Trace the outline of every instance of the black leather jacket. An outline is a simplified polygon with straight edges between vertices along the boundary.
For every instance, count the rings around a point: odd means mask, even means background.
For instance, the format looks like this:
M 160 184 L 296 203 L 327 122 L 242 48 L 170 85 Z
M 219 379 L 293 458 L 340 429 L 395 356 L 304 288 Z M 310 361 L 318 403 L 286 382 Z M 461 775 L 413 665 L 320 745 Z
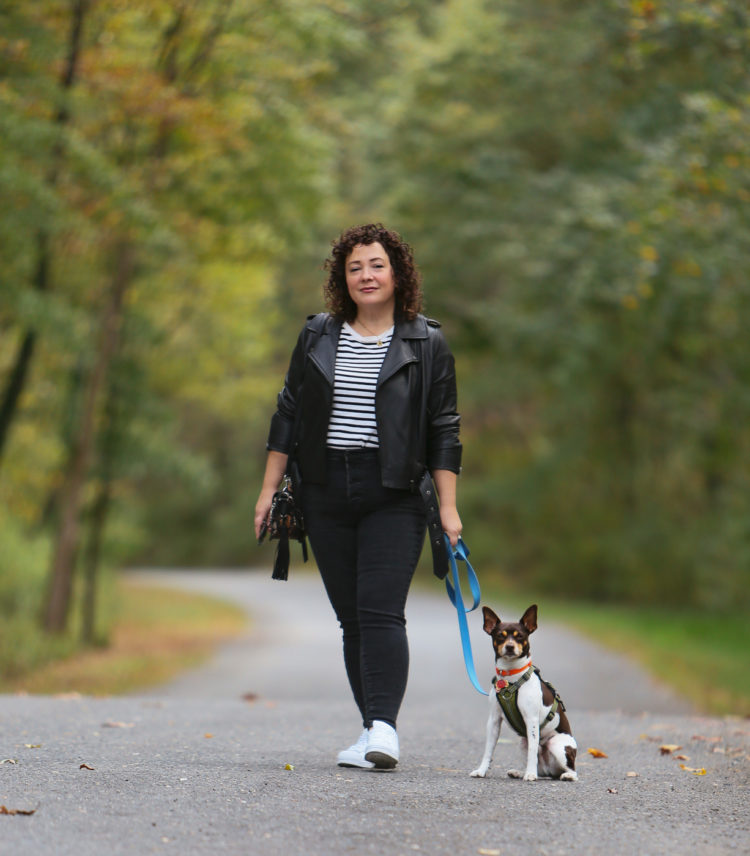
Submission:
M 413 321 L 397 322 L 379 377 L 376 395 L 376 416 L 379 440 L 379 459 L 383 486 L 417 491 L 425 470 L 445 469 L 459 473 L 461 460 L 454 360 L 437 323 L 420 315 Z M 278 396 L 277 410 L 272 419 L 267 449 L 289 454 L 293 451 L 303 482 L 326 483 L 326 440 L 332 404 L 335 360 L 342 323 L 325 313 L 308 317 L 293 353 L 284 386 Z

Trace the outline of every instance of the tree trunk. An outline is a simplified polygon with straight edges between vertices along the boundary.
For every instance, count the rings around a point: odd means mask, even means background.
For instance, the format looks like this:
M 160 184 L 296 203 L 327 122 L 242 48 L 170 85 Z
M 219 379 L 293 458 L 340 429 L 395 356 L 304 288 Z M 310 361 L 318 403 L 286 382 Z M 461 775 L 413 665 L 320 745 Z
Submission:
M 16 415 L 20 399 L 28 379 L 37 339 L 37 332 L 32 327 L 23 334 L 0 405 L 0 466 L 6 446 L 10 427 Z M 78 68 L 85 16 L 91 0 L 75 0 L 72 5 L 71 26 L 68 43 L 68 56 L 60 78 L 60 87 L 63 92 L 70 90 L 74 84 Z M 48 291 L 50 283 L 50 245 L 49 236 L 45 230 L 40 230 L 37 235 L 37 261 L 33 287 L 40 292 Z M 52 162 L 47 180 L 53 188 L 57 183 L 63 150 L 62 140 L 58 140 L 52 151 Z M 64 101 L 54 119 L 60 131 L 69 123 L 70 116 L 67 105 Z
M 111 501 L 115 464 L 120 444 L 120 425 L 121 415 L 119 386 L 114 378 L 116 371 L 110 368 L 104 415 L 104 422 L 100 434 L 101 439 L 99 454 L 99 483 L 90 514 L 86 548 L 83 560 L 83 583 L 81 640 L 85 645 L 93 645 L 96 641 L 96 623 L 99 571 L 102 543 Z M 122 348 L 122 333 L 118 345 Z
M 79 427 L 73 439 L 70 459 L 59 495 L 60 513 L 50 572 L 48 597 L 44 617 L 44 626 L 49 632 L 61 633 L 66 629 L 72 592 L 75 558 L 78 549 L 82 495 L 93 447 L 97 405 L 111 360 L 117 349 L 125 294 L 133 275 L 133 246 L 123 241 L 115 252 L 116 266 L 112 282 L 103 308 L 95 362 L 85 395 Z

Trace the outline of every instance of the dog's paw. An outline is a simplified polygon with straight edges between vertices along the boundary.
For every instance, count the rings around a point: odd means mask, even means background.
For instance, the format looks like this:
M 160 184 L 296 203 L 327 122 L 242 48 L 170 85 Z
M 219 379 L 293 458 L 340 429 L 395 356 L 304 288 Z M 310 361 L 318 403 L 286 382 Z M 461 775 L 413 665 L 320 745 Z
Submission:
M 536 773 L 532 772 L 526 772 L 523 776 L 523 780 L 525 781 L 534 782 L 532 781 L 537 781 L 538 777 Z
M 520 770 L 512 769 L 507 771 L 508 777 L 519 779 L 523 778 L 523 774 Z
M 484 767 L 480 767 L 472 771 L 470 774 L 471 777 L 486 777 L 487 772 L 488 768 Z
M 578 777 L 576 771 L 566 771 L 560 775 L 560 781 L 577 781 Z

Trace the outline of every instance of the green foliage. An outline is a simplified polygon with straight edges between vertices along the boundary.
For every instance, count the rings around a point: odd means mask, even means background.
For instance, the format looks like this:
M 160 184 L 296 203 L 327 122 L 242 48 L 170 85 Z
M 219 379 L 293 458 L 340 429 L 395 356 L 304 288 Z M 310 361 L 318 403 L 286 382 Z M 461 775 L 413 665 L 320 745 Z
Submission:
M 39 612 L 44 590 L 49 548 L 48 539 L 42 536 L 31 536 L 0 508 L 0 616 L 0 679 L 7 679 L 22 674 L 51 660 L 70 653 L 76 646 L 71 638 L 49 639 L 41 634 L 39 628 Z
M 6 389 L 25 333 L 38 335 L 34 360 L 0 465 L 0 506 L 21 545 L 32 531 L 51 533 L 99 349 L 101 318 L 125 246 L 134 256 L 122 311 L 119 345 L 96 403 L 92 457 L 83 497 L 84 530 L 105 488 L 111 499 L 103 547 L 106 562 L 245 564 L 255 560 L 250 520 L 263 464 L 265 432 L 302 317 L 322 308 L 322 261 L 334 236 L 353 221 L 384 220 L 410 240 L 425 275 L 426 310 L 442 321 L 457 358 L 466 462 L 458 499 L 475 562 L 544 590 L 571 591 L 597 600 L 682 603 L 718 610 L 748 602 L 750 557 L 750 362 L 743 334 L 750 324 L 749 248 L 750 22 L 742 0 L 564 0 L 446 0 L 442 3 L 350 0 L 243 0 L 182 4 L 157 0 L 88 6 L 75 81 L 63 86 L 72 9 L 49 0 L 38 4 L 6 3 L 0 11 L 0 224 L 0 389 Z M 24 596 L 39 605 L 45 558 L 28 553 L 39 579 Z
M 686 602 L 718 608 L 747 599 L 750 546 L 747 462 L 750 458 L 748 364 L 741 342 L 750 314 L 746 281 L 749 166 L 747 159 L 750 35 L 744 4 L 648 3 L 476 3 L 468 17 L 462 4 L 446 3 L 435 35 L 413 54 L 397 132 L 398 150 L 382 149 L 381 163 L 393 178 L 391 204 L 423 259 L 431 310 L 445 321 L 457 350 L 465 352 L 461 377 L 467 453 L 463 511 L 468 533 L 477 529 L 477 553 L 488 561 L 499 553 L 507 573 L 522 574 L 541 588 L 575 591 L 596 598 Z M 476 31 L 492 35 L 476 45 Z

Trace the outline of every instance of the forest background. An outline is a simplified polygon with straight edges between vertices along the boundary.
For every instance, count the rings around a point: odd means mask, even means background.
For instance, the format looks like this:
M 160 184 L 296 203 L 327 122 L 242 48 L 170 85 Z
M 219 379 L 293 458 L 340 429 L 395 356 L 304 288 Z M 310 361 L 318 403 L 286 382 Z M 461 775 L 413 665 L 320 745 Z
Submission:
M 126 565 L 245 566 L 259 563 L 250 523 L 264 462 L 266 431 L 294 340 L 306 314 L 322 310 L 323 260 L 335 235 L 353 222 L 384 221 L 411 242 L 425 278 L 426 313 L 440 320 L 457 359 L 464 459 L 459 504 L 475 562 L 485 579 L 523 579 L 530 589 L 599 601 L 686 606 L 717 614 L 747 609 L 750 589 L 750 222 L 750 11 L 743 0 L 69 0 L 2 0 L 0 15 L 0 642 L 14 648 L 13 668 L 25 668 L 45 651 L 30 628 L 40 623 L 57 638 L 97 638 L 97 585 Z

